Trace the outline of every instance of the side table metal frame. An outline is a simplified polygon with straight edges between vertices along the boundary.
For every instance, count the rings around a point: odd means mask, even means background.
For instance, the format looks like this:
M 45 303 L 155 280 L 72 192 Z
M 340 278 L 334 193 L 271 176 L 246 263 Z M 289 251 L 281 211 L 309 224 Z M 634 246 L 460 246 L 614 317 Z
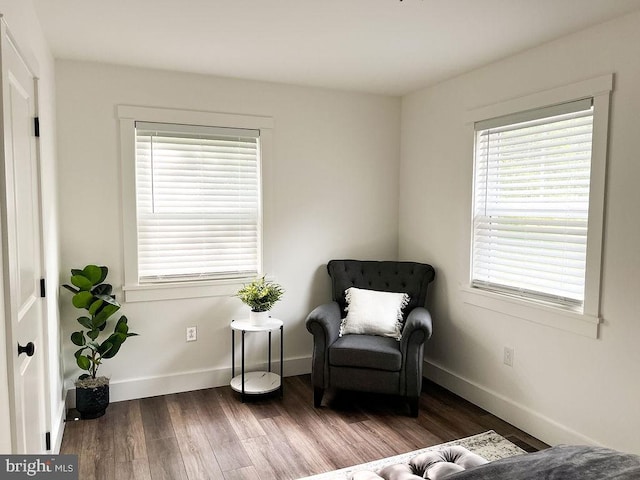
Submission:
M 272 365 L 272 331 L 280 329 L 280 371 L 279 378 L 280 384 L 278 389 L 280 393 L 280 398 L 283 398 L 283 344 L 284 346 L 283 330 L 284 324 L 280 321 L 280 327 L 260 329 L 260 325 L 256 325 L 256 330 L 251 329 L 249 330 L 241 327 L 237 328 L 232 327 L 235 320 L 231 322 L 232 324 L 231 330 L 232 336 L 231 340 L 232 346 L 232 379 L 235 378 L 235 343 L 235 330 L 241 330 L 241 400 L 244 404 L 245 396 L 248 395 L 245 391 L 245 372 L 245 357 L 245 336 L 248 331 L 257 333 L 267 331 L 268 335 L 268 373 L 271 373 Z M 270 393 L 274 390 L 257 393 L 262 394 Z

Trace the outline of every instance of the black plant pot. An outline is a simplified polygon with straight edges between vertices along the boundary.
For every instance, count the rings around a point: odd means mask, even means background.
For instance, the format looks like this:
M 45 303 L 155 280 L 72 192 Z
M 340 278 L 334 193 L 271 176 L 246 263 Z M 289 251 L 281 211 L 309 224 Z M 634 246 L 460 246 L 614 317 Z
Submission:
M 105 414 L 106 409 L 109 404 L 109 384 L 91 388 L 84 388 L 76 387 L 76 408 L 80 413 L 82 419 L 94 419 L 100 417 Z

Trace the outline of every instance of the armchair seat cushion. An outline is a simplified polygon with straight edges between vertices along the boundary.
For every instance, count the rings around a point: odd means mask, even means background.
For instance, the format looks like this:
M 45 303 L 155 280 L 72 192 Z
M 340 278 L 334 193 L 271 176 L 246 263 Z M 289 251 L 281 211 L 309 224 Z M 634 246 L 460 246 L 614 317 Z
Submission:
M 402 362 L 402 355 L 399 342 L 393 338 L 370 335 L 344 335 L 336 340 L 329 348 L 329 365 L 334 366 L 364 368 L 396 372 L 401 370 Z

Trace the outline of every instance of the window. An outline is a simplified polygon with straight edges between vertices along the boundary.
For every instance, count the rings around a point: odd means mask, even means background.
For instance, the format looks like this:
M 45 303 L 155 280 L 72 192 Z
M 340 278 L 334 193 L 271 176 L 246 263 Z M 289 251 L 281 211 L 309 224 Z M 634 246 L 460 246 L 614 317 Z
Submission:
M 469 232 L 471 251 L 466 284 L 461 288 L 464 303 L 597 339 L 600 320 L 600 292 L 609 106 L 614 75 L 601 76 L 489 105 L 469 111 L 468 120 L 474 131 L 474 160 L 472 221 Z
M 255 276 L 259 271 L 260 213 L 259 168 L 259 131 L 146 122 L 136 122 L 136 193 L 138 248 L 138 279 L 140 283 Z
M 261 273 L 263 261 L 262 207 L 263 197 L 261 181 L 271 148 L 272 119 L 265 117 L 125 106 L 119 106 L 122 163 L 125 295 L 125 301 L 137 301 L 233 294 L 241 284 Z
M 593 119 L 592 98 L 475 123 L 476 124 L 472 275 L 472 286 L 544 301 L 572 308 L 582 309 L 584 297 Z

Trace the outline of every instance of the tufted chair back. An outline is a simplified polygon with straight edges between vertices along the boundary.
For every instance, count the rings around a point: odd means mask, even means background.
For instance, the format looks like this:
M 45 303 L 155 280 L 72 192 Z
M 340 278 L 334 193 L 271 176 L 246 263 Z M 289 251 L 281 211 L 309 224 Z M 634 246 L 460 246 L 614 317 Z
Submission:
M 407 293 L 410 297 L 409 305 L 403 310 L 405 318 L 416 307 L 425 305 L 428 285 L 435 278 L 435 272 L 432 266 L 414 262 L 379 261 L 341 260 L 331 260 L 327 265 L 328 272 L 332 280 L 332 299 L 337 302 L 344 319 L 346 306 L 345 291 L 351 287 L 380 291 Z

